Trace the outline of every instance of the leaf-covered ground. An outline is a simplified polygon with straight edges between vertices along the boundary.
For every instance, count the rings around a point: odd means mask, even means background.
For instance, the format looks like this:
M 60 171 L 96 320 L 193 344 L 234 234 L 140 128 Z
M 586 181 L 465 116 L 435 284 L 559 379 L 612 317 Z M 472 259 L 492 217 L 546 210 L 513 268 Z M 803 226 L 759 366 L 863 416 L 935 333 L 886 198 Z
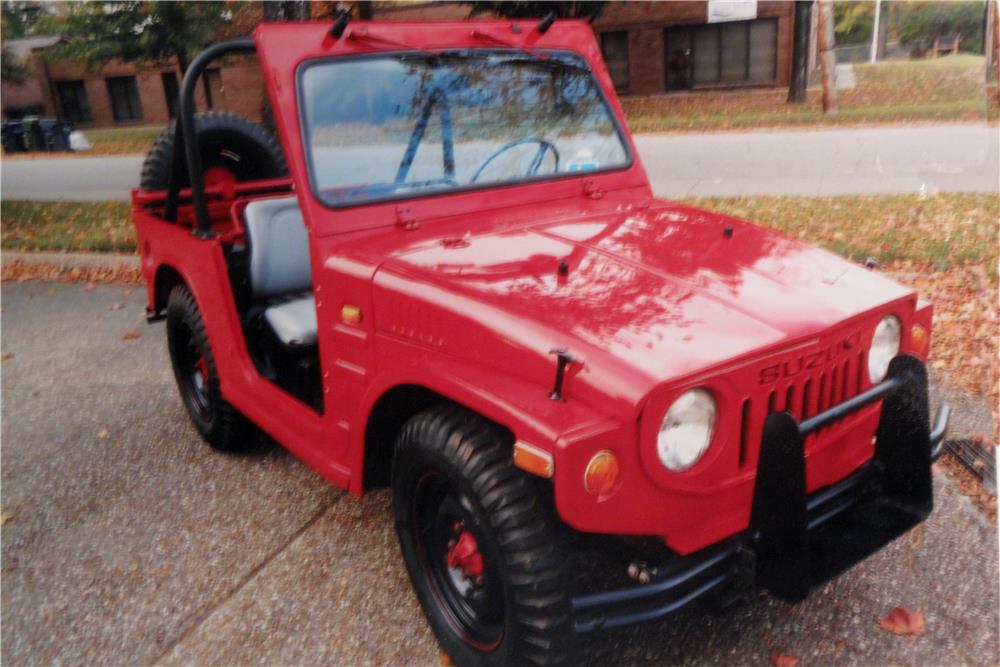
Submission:
M 998 399 L 997 352 L 997 301 L 998 223 L 1000 204 L 995 194 L 943 194 L 929 197 L 914 195 L 849 196 L 818 198 L 766 197 L 690 200 L 694 205 L 717 210 L 775 228 L 858 261 L 872 256 L 880 262 L 881 268 L 903 283 L 913 286 L 923 297 L 935 303 L 935 320 L 932 341 L 932 367 L 945 372 L 955 383 L 977 394 Z
M 957 55 L 933 60 L 899 61 L 855 65 L 856 88 L 839 91 L 839 109 L 836 115 L 824 115 L 821 108 L 821 90 L 815 86 L 809 90 L 807 103 L 787 104 L 787 89 L 765 89 L 711 93 L 706 92 L 622 98 L 632 132 L 691 131 L 789 126 L 846 124 L 851 125 L 937 121 L 983 120 L 987 115 L 987 93 L 983 86 L 984 58 L 972 55 Z

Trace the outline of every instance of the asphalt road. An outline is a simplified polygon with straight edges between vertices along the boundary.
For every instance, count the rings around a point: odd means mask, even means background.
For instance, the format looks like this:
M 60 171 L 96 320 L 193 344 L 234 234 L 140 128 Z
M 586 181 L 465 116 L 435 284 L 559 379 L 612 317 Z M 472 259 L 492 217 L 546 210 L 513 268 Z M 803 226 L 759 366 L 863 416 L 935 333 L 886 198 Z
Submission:
M 392 529 L 387 494 L 381 491 L 358 500 L 334 489 L 280 448 L 265 446 L 251 455 L 227 456 L 209 451 L 189 424 L 175 390 L 165 350 L 163 326 L 144 324 L 142 290 L 118 285 L 92 288 L 70 283 L 8 283 L 3 284 L 2 373 L 2 513 L 11 515 L 2 528 L 2 664 L 6 665 L 67 664 L 398 664 L 439 665 L 439 652 L 406 579 Z M 998 663 L 997 531 L 944 477 L 936 475 L 937 507 L 930 521 L 795 607 L 761 597 L 722 618 L 695 609 L 671 620 L 609 635 L 589 645 L 590 664 L 766 664 L 773 648 L 802 657 L 802 664 L 992 665 Z M 875 621 L 897 605 L 924 611 L 929 631 L 921 638 L 896 637 L 880 629 Z M 140 330 L 137 340 L 122 340 L 123 331 Z
M 1000 129 L 979 124 L 705 134 L 637 135 L 636 140 L 656 195 L 665 197 L 762 195 L 827 195 L 864 193 L 947 192 L 997 192 L 1000 179 Z M 121 157 L 9 159 L 2 164 L 0 190 L 4 199 L 85 201 L 128 200 L 130 189 L 138 185 L 142 156 Z

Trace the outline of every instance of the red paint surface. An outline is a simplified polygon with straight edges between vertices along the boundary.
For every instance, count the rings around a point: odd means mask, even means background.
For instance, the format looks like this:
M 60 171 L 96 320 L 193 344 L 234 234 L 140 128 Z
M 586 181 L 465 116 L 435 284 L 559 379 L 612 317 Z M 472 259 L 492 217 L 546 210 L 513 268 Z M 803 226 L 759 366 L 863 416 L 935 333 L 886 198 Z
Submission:
M 482 577 L 484 568 L 483 559 L 474 536 L 468 530 L 463 530 L 455 543 L 448 552 L 446 559 L 448 566 L 459 569 L 468 579 L 477 580 Z
M 892 312 L 904 322 L 904 352 L 913 321 L 930 328 L 930 307 L 917 310 L 914 292 L 838 257 L 750 223 L 653 198 L 640 158 L 621 171 L 421 198 L 406 202 L 416 229 L 397 226 L 397 201 L 328 210 L 310 194 L 295 99 L 295 69 L 306 60 L 399 48 L 399 42 L 426 49 L 449 47 L 496 48 L 472 37 L 470 23 L 353 23 L 340 41 L 329 37 L 329 23 L 264 24 L 255 31 L 263 70 L 295 188 L 310 234 L 325 395 L 325 415 L 316 414 L 261 377 L 249 358 L 234 305 L 221 247 L 242 238 L 240 215 L 249 198 L 289 193 L 288 181 L 215 186 L 210 211 L 220 236 L 204 241 L 191 236 L 191 206 L 183 206 L 179 225 L 161 220 L 162 196 L 136 192 L 132 200 L 152 307 L 158 268 L 173 267 L 192 288 L 208 328 L 225 398 L 285 446 L 337 485 L 361 493 L 366 420 L 377 399 L 396 386 L 414 384 L 433 390 L 507 427 L 517 438 L 554 454 L 556 507 L 567 524 L 586 531 L 661 535 L 673 549 L 686 554 L 747 528 L 763 416 L 768 409 L 815 412 L 869 386 L 863 356 L 879 319 Z M 671 400 L 696 385 L 707 388 L 720 404 L 717 433 L 705 457 L 687 472 L 671 473 L 658 463 L 654 435 Z M 876 404 L 813 436 L 807 441 L 807 486 L 812 490 L 843 478 L 870 457 L 879 408 Z M 567 20 L 540 36 L 529 21 L 515 34 L 509 22 L 483 22 L 477 26 L 529 47 L 574 50 L 591 65 L 623 127 L 627 127 L 589 25 Z M 597 498 L 583 490 L 586 462 L 603 449 L 612 450 L 621 465 L 621 481 L 614 494 Z M 554 348 L 567 348 L 581 362 L 568 367 L 562 402 L 549 399 L 555 372 Z M 339 315 L 344 304 L 361 307 L 361 323 L 345 324 Z M 817 354 L 826 355 L 820 369 L 795 370 Z M 752 406 L 746 437 L 740 437 L 744 402 Z M 352 40 L 350 33 L 364 29 L 370 37 Z M 816 384 L 804 402 L 806 380 Z

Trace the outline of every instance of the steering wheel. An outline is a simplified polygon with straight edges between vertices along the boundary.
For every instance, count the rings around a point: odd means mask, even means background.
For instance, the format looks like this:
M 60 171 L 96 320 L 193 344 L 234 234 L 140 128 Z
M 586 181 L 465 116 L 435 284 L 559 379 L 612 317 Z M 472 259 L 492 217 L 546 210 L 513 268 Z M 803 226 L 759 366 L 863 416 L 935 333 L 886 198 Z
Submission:
M 472 176 L 469 182 L 474 184 L 491 162 L 505 152 L 517 146 L 527 143 L 536 143 L 540 146 L 526 172 L 525 176 L 533 176 L 539 169 L 546 153 L 551 151 L 555 160 L 555 172 L 559 169 L 560 156 L 556 147 L 550 142 L 540 137 L 534 136 L 526 136 L 504 144 L 485 160 Z

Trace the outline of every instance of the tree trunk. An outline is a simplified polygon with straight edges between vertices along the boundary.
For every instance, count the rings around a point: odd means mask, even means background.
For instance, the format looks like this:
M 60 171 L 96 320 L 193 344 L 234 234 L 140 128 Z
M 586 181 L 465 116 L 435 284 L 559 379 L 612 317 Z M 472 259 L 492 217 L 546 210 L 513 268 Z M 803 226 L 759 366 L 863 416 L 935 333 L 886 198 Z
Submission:
M 819 53 L 823 91 L 823 113 L 835 114 L 837 110 L 837 97 L 835 67 L 836 69 L 834 46 L 833 5 L 832 0 L 817 0 L 818 17 L 819 21 L 818 31 Z
M 311 13 L 310 3 L 306 0 L 282 0 L 280 1 L 266 1 L 263 3 L 264 7 L 264 19 L 267 21 L 290 21 L 309 20 Z
M 179 49 L 176 54 L 178 66 L 182 81 L 188 67 L 188 60 L 186 52 L 184 49 Z
M 809 40 L 811 28 L 811 10 L 812 0 L 797 0 L 795 4 L 793 45 L 791 78 L 787 102 L 803 102 L 807 100 Z
M 361 0 L 357 2 L 358 15 L 359 19 L 366 20 L 372 20 L 374 17 L 373 1 L 369 0 Z

